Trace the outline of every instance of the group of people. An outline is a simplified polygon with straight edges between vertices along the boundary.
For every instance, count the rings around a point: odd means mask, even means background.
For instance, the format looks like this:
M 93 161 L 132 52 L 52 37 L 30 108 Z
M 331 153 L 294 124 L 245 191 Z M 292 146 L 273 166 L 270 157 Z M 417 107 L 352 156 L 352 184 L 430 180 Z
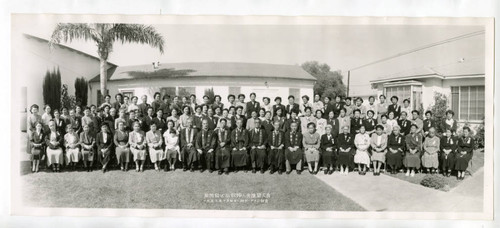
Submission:
M 376 97 L 369 97 L 369 104 L 363 105 L 363 98 L 355 98 L 353 105 L 350 97 L 336 96 L 333 100 L 329 97 L 314 96 L 313 101 L 305 94 L 301 103 L 296 102 L 294 96 L 289 96 L 287 105 L 282 104 L 282 97 L 275 97 L 273 106 L 269 97 L 263 97 L 262 102 L 256 101 L 256 93 L 250 93 L 250 101 L 245 101 L 245 94 L 229 95 L 224 104 L 220 95 L 204 96 L 200 105 L 195 94 L 185 97 L 162 95 L 155 92 L 153 101 L 149 104 L 146 95 L 142 96 L 140 105 L 136 96 L 130 98 L 119 94 L 115 94 L 115 101 L 111 103 L 111 96 L 107 95 L 99 106 L 53 109 L 48 105 L 44 106 L 43 114 L 39 115 L 39 105 L 31 105 L 28 121 L 33 172 L 38 172 L 40 160 L 46 160 L 47 167 L 51 167 L 54 172 L 60 172 L 63 165 L 66 169 L 75 169 L 80 166 L 90 173 L 98 164 L 104 173 L 113 165 L 126 172 L 134 163 L 137 173 L 154 166 L 155 171 L 169 171 L 181 166 L 184 171 L 217 171 L 219 175 L 242 171 L 281 173 L 291 174 L 293 167 L 299 175 L 305 165 L 311 174 L 317 174 L 321 165 L 325 174 L 331 174 L 338 169 L 343 176 L 357 168 L 359 175 L 365 175 L 372 165 L 373 175 L 380 175 L 381 168 L 393 174 L 405 169 L 408 177 L 421 170 L 433 174 L 441 170 L 446 177 L 456 170 L 458 179 L 463 179 L 473 153 L 474 143 L 470 128 L 462 128 L 462 135 L 457 135 L 457 124 L 453 111 L 449 110 L 441 121 L 435 121 L 431 111 L 425 112 L 425 120 L 421 119 L 419 111 L 411 109 L 407 98 L 400 106 L 398 97 L 393 95 L 389 104 L 383 94 L 376 103 Z

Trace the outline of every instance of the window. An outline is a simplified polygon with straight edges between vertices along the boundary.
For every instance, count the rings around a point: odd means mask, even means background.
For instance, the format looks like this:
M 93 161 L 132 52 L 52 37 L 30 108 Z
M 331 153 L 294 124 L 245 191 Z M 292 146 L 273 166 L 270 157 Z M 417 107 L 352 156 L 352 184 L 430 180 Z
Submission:
M 171 96 L 172 98 L 175 94 L 176 96 L 176 87 L 164 87 L 160 89 L 161 97 L 163 100 L 163 96 L 167 94 Z
M 289 97 L 290 95 L 294 96 L 295 100 L 295 101 L 300 100 L 300 89 L 296 88 L 289 88 Z M 288 97 L 286 98 L 282 98 L 284 99 L 288 99 Z
M 410 85 L 406 86 L 401 86 L 385 87 L 385 94 L 389 102 L 392 96 L 396 96 L 400 99 L 398 99 L 398 103 L 402 105 L 402 104 L 405 99 L 409 99 L 411 102 L 411 86 Z M 412 106 L 413 108 L 413 103 Z
M 129 99 L 133 97 L 134 95 L 134 91 L 130 90 L 125 90 L 127 91 L 123 90 L 120 90 L 120 92 L 124 97 L 128 97 Z
M 195 87 L 178 87 L 178 96 L 182 97 L 189 96 L 192 94 L 195 94 Z
M 235 95 L 237 98 L 238 94 L 242 93 L 241 92 L 241 87 L 229 87 L 229 94 Z
M 451 99 L 452 109 L 460 120 L 480 120 L 484 118 L 485 107 L 484 86 L 461 86 L 459 87 L 451 87 Z

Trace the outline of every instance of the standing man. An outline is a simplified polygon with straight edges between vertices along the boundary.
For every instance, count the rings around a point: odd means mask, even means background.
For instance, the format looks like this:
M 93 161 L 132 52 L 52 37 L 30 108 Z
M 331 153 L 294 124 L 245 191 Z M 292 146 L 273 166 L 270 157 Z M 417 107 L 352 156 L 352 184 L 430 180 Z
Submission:
M 208 108 L 207 112 L 207 116 L 203 117 L 203 119 L 206 119 L 208 124 L 208 129 L 213 131 L 217 126 L 219 119 L 219 118 L 214 116 L 214 110 L 212 108 Z
M 153 108 L 154 113 L 156 113 L 161 107 L 163 102 L 161 100 L 161 94 L 158 92 L 157 91 L 154 95 L 154 100 L 151 104 L 151 105 Z
M 252 173 L 256 173 L 256 169 L 260 169 L 260 173 L 265 173 L 264 167 L 267 156 L 266 151 L 267 138 L 267 134 L 264 129 L 261 129 L 260 120 L 258 117 L 255 121 L 255 128 L 249 131 L 250 135 L 249 145 L 251 149 L 250 148 L 250 153 L 252 168 Z
M 284 150 L 284 134 L 283 132 L 279 130 L 281 125 L 280 121 L 276 121 L 272 124 L 274 125 L 274 130 L 269 133 L 269 143 L 270 147 L 269 150 L 268 159 L 270 167 L 270 174 L 272 174 L 277 170 L 280 175 L 281 175 L 284 168 L 285 159 Z
M 335 116 L 337 115 L 335 110 L 334 108 L 336 104 L 332 105 L 331 102 L 331 98 L 328 96 L 326 96 L 322 99 L 324 99 L 323 116 L 324 119 L 328 119 L 330 111 L 334 111 Z
M 220 127 L 215 130 L 216 137 L 216 141 L 215 162 L 215 167 L 218 171 L 219 176 L 224 172 L 227 176 L 229 174 L 230 160 L 230 150 L 231 133 L 226 127 L 227 119 L 220 119 Z
M 247 148 L 249 139 L 247 131 L 243 127 L 243 119 L 236 119 L 236 129 L 233 130 L 231 134 L 231 145 L 232 149 L 231 156 L 231 163 L 234 168 L 236 173 L 240 168 L 247 166 L 248 159 Z
M 147 95 L 144 95 L 141 97 L 142 103 L 138 105 L 139 115 L 140 113 L 139 117 L 142 118 L 146 116 L 148 111 L 148 107 L 150 107 L 150 106 L 147 102 Z
M 353 116 L 354 106 L 353 108 L 351 104 L 352 98 L 348 97 L 346 99 L 345 97 L 345 102 L 344 107 L 346 111 L 346 116 L 348 116 L 352 118 Z
M 285 110 L 286 110 L 287 119 L 289 119 L 291 115 L 292 112 L 294 112 L 298 115 L 300 113 L 300 109 L 299 104 L 296 104 L 295 101 L 295 97 L 292 95 L 291 94 L 288 98 L 289 104 L 287 105 Z
M 400 115 L 401 111 L 401 107 L 398 103 L 399 98 L 396 96 L 392 96 L 391 99 L 392 104 L 388 106 L 388 110 L 387 113 L 392 112 L 390 111 L 394 112 L 394 119 L 398 119 Z
M 291 174 L 291 165 L 295 165 L 297 174 L 301 175 L 302 163 L 303 154 L 302 145 L 302 134 L 298 130 L 298 124 L 294 121 L 290 126 L 290 131 L 285 134 L 285 153 L 286 163 L 285 161 L 286 167 L 286 174 Z
M 214 158 L 215 158 L 214 154 L 215 144 L 216 142 L 213 136 L 213 131 L 208 128 L 208 121 L 209 120 L 205 119 L 202 122 L 202 130 L 197 134 L 196 141 L 196 149 L 199 154 L 201 158 L 200 160 L 205 162 L 205 168 L 211 173 L 213 172 L 214 164 Z M 204 172 L 204 168 L 201 168 L 200 172 Z
M 255 101 L 256 97 L 256 95 L 253 91 L 250 95 L 250 97 L 251 101 L 247 102 L 246 105 L 246 114 L 247 118 L 250 118 L 253 111 L 256 111 L 256 113 L 259 113 L 260 109 L 260 103 L 257 101 Z
M 191 172 L 194 172 L 194 169 L 197 164 L 199 160 L 199 154 L 195 148 L 194 141 L 195 143 L 195 137 L 197 134 L 197 129 L 192 127 L 193 123 L 193 119 L 189 118 L 186 123 L 186 127 L 180 131 L 181 153 L 183 167 L 183 171 L 185 171 L 189 168 Z

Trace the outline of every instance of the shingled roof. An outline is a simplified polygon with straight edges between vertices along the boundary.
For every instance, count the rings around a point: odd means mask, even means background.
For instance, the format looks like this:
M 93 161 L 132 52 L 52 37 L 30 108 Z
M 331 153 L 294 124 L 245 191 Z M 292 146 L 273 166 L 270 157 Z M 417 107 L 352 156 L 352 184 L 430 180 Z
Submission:
M 117 66 L 112 74 L 108 75 L 108 80 L 112 81 L 119 80 L 130 80 L 148 78 L 164 78 L 187 77 L 216 77 L 220 76 L 227 77 L 269 77 L 290 79 L 313 80 L 317 79 L 305 71 L 300 66 L 296 65 L 267 64 L 263 63 L 249 63 L 227 62 L 187 62 L 185 63 L 171 63 L 161 64 L 158 68 L 154 69 L 152 64 L 125 66 Z M 99 75 L 91 80 L 91 82 L 99 82 Z

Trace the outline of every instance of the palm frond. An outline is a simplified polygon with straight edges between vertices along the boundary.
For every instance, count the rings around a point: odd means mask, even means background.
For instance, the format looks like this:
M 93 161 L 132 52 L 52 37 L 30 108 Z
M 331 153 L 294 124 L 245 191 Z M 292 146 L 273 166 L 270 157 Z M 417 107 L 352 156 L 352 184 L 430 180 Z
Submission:
M 81 23 L 58 23 L 52 34 L 49 44 L 52 48 L 54 44 L 58 44 L 62 41 L 67 42 L 71 42 L 76 39 L 82 39 L 86 41 L 91 40 L 95 40 L 93 41 L 99 42 L 99 36 L 97 31 L 87 24 Z
M 123 45 L 123 43 L 136 43 L 147 44 L 155 48 L 158 48 L 163 55 L 164 49 L 164 44 L 165 42 L 163 36 L 159 33 L 158 33 L 154 27 L 148 25 L 134 24 L 116 24 L 110 29 L 109 34 L 110 38 L 114 41 L 121 41 Z

